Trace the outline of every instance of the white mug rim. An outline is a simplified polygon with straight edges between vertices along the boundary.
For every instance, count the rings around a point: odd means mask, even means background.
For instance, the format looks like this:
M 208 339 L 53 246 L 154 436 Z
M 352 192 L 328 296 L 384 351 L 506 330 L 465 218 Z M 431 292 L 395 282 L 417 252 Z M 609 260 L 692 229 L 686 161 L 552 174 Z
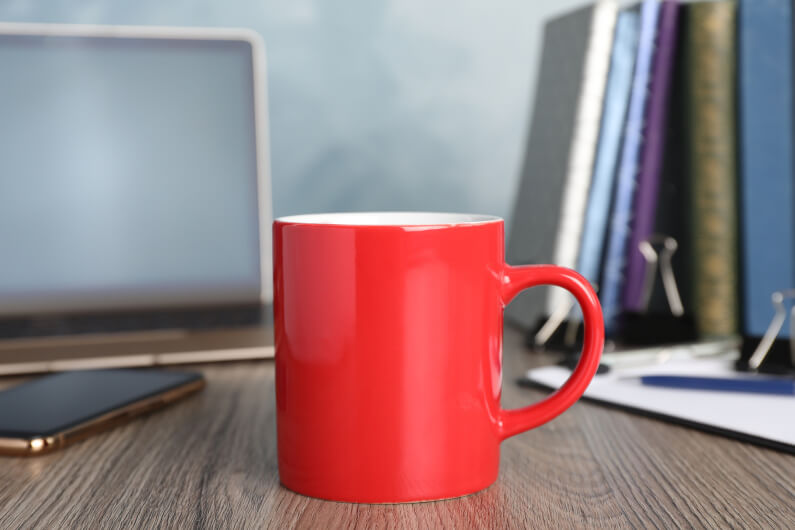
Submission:
M 502 218 L 496 216 L 476 214 L 435 212 L 383 211 L 381 212 L 374 211 L 370 212 L 344 212 L 292 215 L 277 218 L 274 222 L 289 224 L 364 227 L 416 227 L 478 225 L 502 222 Z

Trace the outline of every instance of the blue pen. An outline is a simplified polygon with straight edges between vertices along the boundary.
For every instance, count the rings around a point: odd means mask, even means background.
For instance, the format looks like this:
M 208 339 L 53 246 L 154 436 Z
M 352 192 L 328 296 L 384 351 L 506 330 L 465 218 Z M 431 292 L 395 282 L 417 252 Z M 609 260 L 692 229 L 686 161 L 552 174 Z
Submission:
M 729 392 L 740 392 L 785 395 L 795 395 L 795 380 L 788 378 L 733 378 L 672 375 L 649 375 L 639 377 L 640 382 L 644 385 L 651 386 L 684 389 Z

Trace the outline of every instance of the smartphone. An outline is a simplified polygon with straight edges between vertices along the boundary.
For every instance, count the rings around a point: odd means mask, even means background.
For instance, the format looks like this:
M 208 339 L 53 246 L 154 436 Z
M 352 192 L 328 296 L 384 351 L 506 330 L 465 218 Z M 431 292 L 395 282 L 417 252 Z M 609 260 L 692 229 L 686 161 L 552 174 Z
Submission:
M 101 370 L 72 371 L 46 376 L 0 392 L 0 455 L 33 455 L 45 453 L 65 446 L 93 434 L 110 428 L 141 414 L 157 409 L 199 390 L 205 385 L 202 374 L 161 370 L 113 369 Z

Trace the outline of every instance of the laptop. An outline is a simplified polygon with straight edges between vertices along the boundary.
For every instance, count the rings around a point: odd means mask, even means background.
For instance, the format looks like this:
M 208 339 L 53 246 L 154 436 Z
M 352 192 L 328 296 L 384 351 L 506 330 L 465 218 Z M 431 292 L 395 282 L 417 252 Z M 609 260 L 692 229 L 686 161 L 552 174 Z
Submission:
M 271 206 L 267 128 L 264 47 L 259 36 L 250 30 L 29 24 L 0 24 L 0 223 L 0 375 L 59 370 L 267 358 L 273 356 L 271 254 Z

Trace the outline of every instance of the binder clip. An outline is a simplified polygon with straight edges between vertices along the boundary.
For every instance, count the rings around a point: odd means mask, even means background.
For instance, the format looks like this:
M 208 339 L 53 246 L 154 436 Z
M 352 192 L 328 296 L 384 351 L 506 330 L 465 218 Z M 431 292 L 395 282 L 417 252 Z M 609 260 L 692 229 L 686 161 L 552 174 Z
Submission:
M 546 319 L 541 319 L 534 328 L 529 330 L 525 338 L 525 346 L 531 349 L 540 350 L 549 349 L 566 353 L 579 353 L 584 335 L 584 327 L 581 321 L 569 318 L 576 302 L 572 297 L 566 303 L 561 305 Z M 594 290 L 598 292 L 598 286 L 593 285 Z
M 795 299 L 795 289 L 790 289 L 772 293 L 771 299 L 775 312 L 770 324 L 761 339 L 744 335 L 741 350 L 741 357 L 736 366 L 738 370 L 776 374 L 786 374 L 795 375 L 795 331 L 795 305 L 791 308 L 789 321 L 790 339 L 777 338 L 786 321 L 788 312 L 785 306 L 785 300 Z
M 678 243 L 673 237 L 655 234 L 639 243 L 638 248 L 646 262 L 644 281 L 641 293 L 643 312 L 625 312 L 619 318 L 618 326 L 619 332 L 618 338 L 623 346 L 642 346 L 694 342 L 698 337 L 694 319 L 690 315 L 686 315 L 679 291 L 671 260 L 678 249 Z M 670 313 L 654 313 L 648 311 L 654 289 L 658 269 Z

